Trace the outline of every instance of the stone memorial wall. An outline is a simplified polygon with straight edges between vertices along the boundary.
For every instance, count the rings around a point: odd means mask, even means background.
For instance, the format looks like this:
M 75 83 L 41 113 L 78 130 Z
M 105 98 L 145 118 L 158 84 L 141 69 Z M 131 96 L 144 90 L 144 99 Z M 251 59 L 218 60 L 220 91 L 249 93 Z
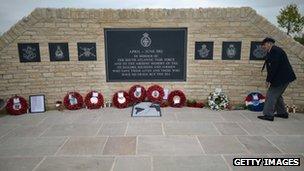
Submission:
M 304 106 L 304 48 L 249 7 L 241 8 L 173 9 L 123 9 L 119 10 L 109 9 L 37 9 L 14 25 L 10 30 L 2 35 L 0 39 L 0 97 L 7 98 L 16 93 L 25 97 L 35 94 L 45 94 L 47 107 L 54 108 L 55 101 L 62 100 L 67 91 L 77 91 L 84 95 L 93 89 L 102 92 L 106 101 L 111 100 L 113 94 L 119 90 L 127 90 L 136 83 L 147 87 L 153 84 L 158 84 L 171 90 L 176 89 L 183 90 L 189 99 L 205 100 L 209 94 L 216 88 L 222 88 L 233 103 L 242 103 L 249 92 L 258 90 L 265 94 L 264 82 L 266 73 L 260 73 L 265 53 L 261 50 L 260 41 L 267 36 L 273 37 L 277 42 L 287 53 L 298 79 L 285 91 L 286 103 Z

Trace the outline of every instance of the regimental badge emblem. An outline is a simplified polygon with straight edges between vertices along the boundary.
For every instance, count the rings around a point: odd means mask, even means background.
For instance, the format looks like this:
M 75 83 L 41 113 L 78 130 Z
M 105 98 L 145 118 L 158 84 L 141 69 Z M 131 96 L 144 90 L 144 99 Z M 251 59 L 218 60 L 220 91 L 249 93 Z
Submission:
M 143 47 L 149 47 L 150 46 L 152 42 L 151 38 L 150 38 L 148 33 L 144 33 L 142 38 L 141 38 L 140 42 Z
M 256 47 L 253 51 L 254 58 L 255 57 L 259 59 L 261 59 L 265 57 L 267 52 L 263 49 L 261 45 L 256 45 Z
M 179 104 L 181 99 L 180 96 L 174 96 L 173 99 L 174 104 Z
M 90 102 L 93 104 L 97 104 L 98 102 L 98 93 L 97 92 L 93 92 L 92 95 L 91 99 L 90 97 Z
M 213 44 L 215 43 L 208 41 L 205 41 L 201 42 L 195 42 L 195 60 L 212 60 L 213 58 Z
M 84 47 L 80 47 L 80 48 L 83 52 L 78 56 L 81 57 L 86 57 L 87 58 L 92 56 L 95 57 L 97 56 L 91 51 L 95 48 L 94 47 L 90 48 Z
M 159 91 L 155 90 L 152 92 L 152 97 L 154 98 L 158 98 L 160 94 Z
M 96 43 L 84 42 L 79 42 L 78 44 L 77 42 L 78 56 L 78 60 L 81 61 L 90 61 L 97 60 L 96 47 Z
M 18 43 L 18 49 L 20 62 L 40 62 L 40 58 L 39 43 Z
M 234 58 L 236 54 L 236 49 L 233 44 L 230 44 L 228 48 L 226 49 L 226 53 L 227 57 L 232 58 Z
M 50 61 L 69 61 L 69 56 L 68 43 L 49 43 L 49 49 L 50 57 Z
M 61 46 L 57 46 L 56 49 L 55 53 L 55 57 L 58 59 L 60 59 L 64 58 L 64 54 L 61 48 L 59 47 Z
M 124 93 L 122 92 L 118 92 L 118 101 L 121 105 L 122 104 L 126 102 L 126 98 L 124 97 Z
M 258 94 L 254 94 L 252 95 L 253 99 L 252 102 L 254 106 L 258 106 L 260 102 L 259 99 Z
M 208 49 L 206 44 L 204 44 L 200 47 L 202 48 L 198 50 L 198 52 L 200 56 L 200 57 L 205 58 L 207 58 L 209 54 L 210 50 Z
M 141 87 L 137 87 L 135 92 L 134 93 L 134 97 L 138 98 L 141 97 L 142 92 L 141 91 Z
M 78 102 L 76 98 L 70 94 L 69 97 L 69 101 L 71 105 L 76 105 Z
M 32 60 L 32 59 L 36 58 L 36 49 L 29 46 L 28 46 L 24 49 L 21 50 L 25 53 L 23 53 L 23 58 L 28 60 Z
M 19 98 L 14 98 L 13 101 L 13 109 L 16 110 L 20 110 L 21 109 L 21 105 L 20 100 Z

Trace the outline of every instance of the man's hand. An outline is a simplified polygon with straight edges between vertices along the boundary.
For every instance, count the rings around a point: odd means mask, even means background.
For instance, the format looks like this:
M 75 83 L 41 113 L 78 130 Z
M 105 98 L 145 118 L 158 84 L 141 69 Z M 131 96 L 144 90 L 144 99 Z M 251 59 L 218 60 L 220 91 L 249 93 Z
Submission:
M 270 82 L 265 82 L 265 87 L 268 88 L 269 88 L 270 84 Z

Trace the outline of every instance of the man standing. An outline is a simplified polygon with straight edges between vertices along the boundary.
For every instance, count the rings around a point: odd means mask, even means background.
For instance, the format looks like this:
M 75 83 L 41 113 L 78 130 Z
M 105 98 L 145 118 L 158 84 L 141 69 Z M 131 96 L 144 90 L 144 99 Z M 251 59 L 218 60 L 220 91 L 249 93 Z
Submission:
M 267 89 L 268 88 L 266 96 L 266 100 L 264 106 L 263 112 L 263 116 L 258 116 L 258 118 L 264 120 L 273 121 L 275 117 L 288 118 L 288 113 L 285 106 L 282 95 L 288 86 L 290 82 L 294 81 L 296 78 L 295 74 L 284 50 L 274 45 L 275 40 L 271 38 L 265 38 L 262 42 L 262 46 L 267 52 L 265 61 L 262 72 L 266 65 L 267 72 L 266 85 Z

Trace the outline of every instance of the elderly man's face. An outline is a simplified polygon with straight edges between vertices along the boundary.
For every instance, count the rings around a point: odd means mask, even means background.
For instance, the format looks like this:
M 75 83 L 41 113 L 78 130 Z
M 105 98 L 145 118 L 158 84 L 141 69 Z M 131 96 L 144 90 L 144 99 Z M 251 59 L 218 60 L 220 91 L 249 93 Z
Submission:
M 269 51 L 271 47 L 271 43 L 267 42 L 263 44 L 262 47 L 265 51 Z

